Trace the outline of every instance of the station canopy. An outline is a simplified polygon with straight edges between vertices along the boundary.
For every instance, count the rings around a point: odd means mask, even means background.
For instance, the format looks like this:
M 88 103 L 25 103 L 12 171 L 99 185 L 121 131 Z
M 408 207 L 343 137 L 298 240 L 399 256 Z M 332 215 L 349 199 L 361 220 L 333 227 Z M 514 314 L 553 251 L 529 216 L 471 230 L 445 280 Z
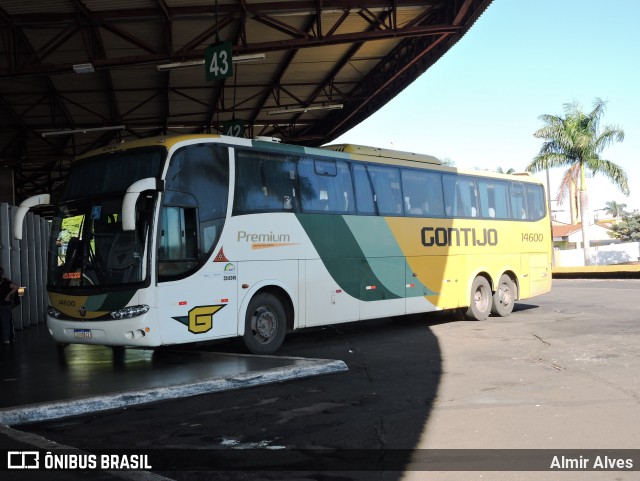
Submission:
M 205 133 L 276 137 L 287 143 L 316 146 L 329 142 L 370 116 L 422 74 L 465 34 L 492 0 L 389 0 L 385 1 L 319 0 L 0 0 L 0 173 L 6 166 L 14 171 L 16 202 L 37 193 L 58 192 L 74 157 L 96 148 L 130 139 L 161 135 Z

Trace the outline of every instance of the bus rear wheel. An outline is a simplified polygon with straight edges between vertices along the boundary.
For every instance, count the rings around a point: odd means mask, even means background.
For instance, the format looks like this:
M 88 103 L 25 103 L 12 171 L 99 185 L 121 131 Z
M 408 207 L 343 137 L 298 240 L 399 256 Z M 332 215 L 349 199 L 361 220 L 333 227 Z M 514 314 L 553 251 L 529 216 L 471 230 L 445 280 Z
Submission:
M 281 346 L 284 340 L 287 327 L 286 312 L 280 300 L 275 295 L 264 292 L 256 295 L 251 301 L 248 307 L 245 320 L 245 332 L 243 336 L 243 341 L 246 348 L 253 354 L 271 354 L 277 351 Z
M 492 292 L 491 287 L 488 281 L 485 277 L 479 276 L 474 279 L 471 289 L 470 304 L 467 310 L 466 315 L 469 319 L 481 321 L 487 319 L 491 311 L 492 303 Z
M 517 298 L 517 288 L 514 282 L 509 275 L 503 274 L 500 279 L 497 289 L 493 296 L 493 304 L 491 309 L 491 313 L 498 316 L 503 317 L 509 316 L 513 310 L 515 301 Z

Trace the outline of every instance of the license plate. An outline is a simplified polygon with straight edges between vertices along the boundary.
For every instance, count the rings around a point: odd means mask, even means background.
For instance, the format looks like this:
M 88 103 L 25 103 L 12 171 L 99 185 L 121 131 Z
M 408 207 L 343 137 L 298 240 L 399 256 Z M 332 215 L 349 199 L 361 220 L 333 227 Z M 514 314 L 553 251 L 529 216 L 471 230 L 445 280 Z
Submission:
M 85 339 L 89 339 L 92 337 L 91 330 L 83 329 L 75 329 L 74 332 L 74 337 L 76 338 Z

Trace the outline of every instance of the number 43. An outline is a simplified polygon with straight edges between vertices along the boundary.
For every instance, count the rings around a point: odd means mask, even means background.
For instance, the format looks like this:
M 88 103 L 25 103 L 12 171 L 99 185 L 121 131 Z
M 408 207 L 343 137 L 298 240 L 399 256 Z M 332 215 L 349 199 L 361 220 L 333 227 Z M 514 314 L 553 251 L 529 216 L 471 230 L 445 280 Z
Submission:
M 209 66 L 209 72 L 212 73 L 214 77 L 225 77 L 229 71 L 229 62 L 228 53 L 226 50 L 222 50 L 213 54 L 211 62 Z

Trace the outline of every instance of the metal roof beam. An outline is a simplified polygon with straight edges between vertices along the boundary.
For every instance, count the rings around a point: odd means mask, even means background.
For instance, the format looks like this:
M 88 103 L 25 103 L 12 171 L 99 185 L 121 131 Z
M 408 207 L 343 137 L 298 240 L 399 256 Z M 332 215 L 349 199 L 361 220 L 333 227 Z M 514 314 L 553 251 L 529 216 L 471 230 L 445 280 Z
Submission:
M 168 6 L 164 0 L 156 0 L 159 9 L 161 13 L 161 19 L 163 31 L 163 36 L 165 47 L 165 51 L 169 54 L 173 54 L 173 21 L 170 10 Z
M 291 39 L 284 41 L 276 41 L 251 44 L 245 47 L 241 46 L 234 46 L 233 54 L 262 53 L 272 51 L 282 51 L 306 48 L 313 48 L 325 45 L 336 45 L 358 43 L 367 41 L 420 36 L 436 36 L 460 32 L 462 27 L 447 25 L 430 25 L 424 26 L 377 31 L 359 32 L 326 36 L 322 39 L 315 37 Z M 164 54 L 153 54 L 137 56 L 131 56 L 108 59 L 95 59 L 93 63 L 95 70 L 104 69 L 137 66 L 151 64 L 157 64 L 174 61 L 198 59 L 204 58 L 204 49 L 190 50 L 182 49 L 172 56 Z M 53 75 L 72 71 L 73 64 L 39 65 L 33 65 L 12 71 L 5 69 L 0 69 L 0 79 L 47 75 Z M 198 42 L 203 43 L 206 37 Z M 212 30 L 208 36 L 214 35 Z
M 114 25 L 108 23 L 104 23 L 100 26 L 135 46 L 152 54 L 157 53 L 157 50 L 149 45 L 145 42 L 125 31 Z
M 406 63 L 393 75 L 385 81 L 372 92 L 363 100 L 359 100 L 357 105 L 342 119 L 338 122 L 335 123 L 327 133 L 330 138 L 337 131 L 357 114 L 375 97 L 394 82 L 399 77 L 416 64 L 423 57 L 450 35 L 444 34 L 421 51 L 419 55 L 415 56 L 412 60 Z
M 300 49 L 294 49 L 289 52 L 274 74 L 271 78 L 272 82 L 270 86 L 264 92 L 257 104 L 258 106 L 254 108 L 249 120 L 249 124 L 254 124 L 258 116 L 266 104 L 266 102 L 270 95 L 274 90 L 279 88 L 282 78 L 290 66 L 298 52 Z M 310 32 L 317 20 L 317 18 L 311 18 L 308 22 L 304 29 L 306 33 Z
M 391 10 L 395 8 L 425 7 L 425 0 L 321 0 L 322 10 L 339 10 L 365 8 L 370 10 L 379 9 Z M 273 15 L 308 14 L 317 13 L 318 0 L 302 0 L 298 1 L 268 2 L 253 5 L 250 7 L 264 13 L 269 12 Z M 11 15 L 11 22 L 15 25 L 27 26 L 31 28 L 35 26 L 58 26 L 68 24 L 70 20 L 67 12 L 60 12 L 52 11 L 45 13 L 23 13 Z M 99 22 L 122 19 L 156 19 L 160 16 L 166 14 L 154 7 L 150 8 L 140 8 L 109 10 L 92 11 L 90 17 Z M 172 20 L 183 17 L 190 17 L 215 14 L 215 6 L 213 1 L 207 4 L 178 6 L 167 7 Z M 233 3 L 218 5 L 218 12 L 227 15 L 238 15 L 241 7 Z

